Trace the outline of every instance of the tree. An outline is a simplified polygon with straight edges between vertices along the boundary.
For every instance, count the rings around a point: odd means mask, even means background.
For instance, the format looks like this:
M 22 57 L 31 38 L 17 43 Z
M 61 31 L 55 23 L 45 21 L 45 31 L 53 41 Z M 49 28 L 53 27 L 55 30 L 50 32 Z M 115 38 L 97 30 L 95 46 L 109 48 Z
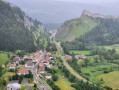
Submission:
M 57 81 L 58 80 L 58 76 L 57 75 L 53 75 L 52 77 L 53 81 Z
M 5 79 L 4 81 L 3 79 L 3 85 L 6 85 L 7 84 Z
M 0 77 L 1 77 L 3 73 L 3 69 L 1 65 L 0 66 Z
M 87 66 L 89 62 L 89 60 L 88 59 L 84 59 L 84 61 L 86 65 Z
M 37 86 L 35 83 L 34 85 L 35 89 Z

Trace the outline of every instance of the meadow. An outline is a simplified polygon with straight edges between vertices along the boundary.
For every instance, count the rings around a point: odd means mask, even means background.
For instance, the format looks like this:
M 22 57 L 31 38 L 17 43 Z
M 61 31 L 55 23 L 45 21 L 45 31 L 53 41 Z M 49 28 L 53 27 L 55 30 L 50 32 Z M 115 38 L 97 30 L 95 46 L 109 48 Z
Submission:
M 55 82 L 56 85 L 60 87 L 61 90 L 75 90 L 72 86 L 71 88 L 71 84 L 66 78 L 62 78 L 62 77 L 58 79 L 59 80 Z
M 96 79 L 96 77 L 104 73 L 104 71 L 110 71 L 110 73 L 112 68 L 114 72 L 115 71 L 119 69 L 117 69 L 118 65 L 117 64 L 109 63 L 105 63 L 107 62 L 103 63 L 98 64 L 100 63 L 97 64 L 97 65 L 85 67 L 83 68 L 81 68 L 82 75 L 84 78 L 88 78 L 91 82 L 97 83 L 101 82 L 100 81 Z
M 104 48 L 109 49 L 113 49 L 114 48 L 119 55 L 119 44 L 115 44 L 113 45 L 103 46 Z
M 22 85 L 21 88 L 21 90 L 24 90 L 28 89 L 28 86 L 26 85 Z
M 103 85 L 103 86 L 107 85 L 105 86 L 109 86 L 113 88 L 114 90 L 119 89 L 119 71 L 114 71 L 106 74 L 102 74 L 96 77 L 97 80 L 100 80 L 102 78 L 104 82 Z
M 0 54 L 0 65 L 6 64 L 4 63 L 10 60 L 9 59 L 6 54 Z
M 70 50 L 69 52 L 70 54 L 74 53 L 75 55 L 78 54 L 90 55 L 90 51 L 84 51 L 74 50 Z

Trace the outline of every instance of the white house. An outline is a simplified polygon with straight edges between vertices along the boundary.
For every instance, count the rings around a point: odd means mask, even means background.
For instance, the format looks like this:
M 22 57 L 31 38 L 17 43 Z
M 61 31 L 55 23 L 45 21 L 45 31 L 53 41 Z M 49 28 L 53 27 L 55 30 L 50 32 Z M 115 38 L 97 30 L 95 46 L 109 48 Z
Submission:
M 46 73 L 45 76 L 46 79 L 51 79 L 52 77 L 53 76 L 49 73 Z
M 8 84 L 7 86 L 7 90 L 21 90 L 21 85 L 17 83 L 12 83 L 14 84 Z

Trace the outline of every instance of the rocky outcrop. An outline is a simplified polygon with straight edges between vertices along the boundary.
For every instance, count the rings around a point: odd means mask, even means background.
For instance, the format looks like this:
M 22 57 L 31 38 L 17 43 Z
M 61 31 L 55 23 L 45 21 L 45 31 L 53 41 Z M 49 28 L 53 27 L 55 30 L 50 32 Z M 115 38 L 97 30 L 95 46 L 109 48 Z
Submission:
M 92 13 L 86 10 L 83 11 L 81 16 L 89 16 L 95 18 L 101 18 L 106 19 L 115 18 L 112 16 L 106 16 L 99 14 Z

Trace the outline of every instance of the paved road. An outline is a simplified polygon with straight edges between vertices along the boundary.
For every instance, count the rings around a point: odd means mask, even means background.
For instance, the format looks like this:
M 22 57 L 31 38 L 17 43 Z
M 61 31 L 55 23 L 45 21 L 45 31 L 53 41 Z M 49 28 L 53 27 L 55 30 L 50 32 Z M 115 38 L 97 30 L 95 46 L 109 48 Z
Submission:
M 61 57 L 65 66 L 70 72 L 72 74 L 80 80 L 83 80 L 84 82 L 88 81 L 82 77 L 71 69 L 69 65 L 66 61 L 63 56 L 64 53 L 62 54 L 59 49 L 56 42 L 55 38 L 53 38 L 53 41 L 56 45 L 57 50 Z M 61 48 L 61 47 L 60 45 L 61 50 L 64 50 Z M 62 51 L 62 52 L 63 52 L 64 51 Z
M 45 90 L 49 90 L 48 86 L 40 79 L 38 74 L 37 73 L 37 69 L 40 62 L 44 60 L 44 56 L 46 55 L 46 51 L 44 51 L 41 58 L 40 59 L 34 66 L 32 69 L 32 71 L 34 78 L 35 83 L 36 81 L 37 87 L 41 90 L 42 90 L 42 86 Z M 41 85 L 39 82 L 39 81 L 42 83 Z

